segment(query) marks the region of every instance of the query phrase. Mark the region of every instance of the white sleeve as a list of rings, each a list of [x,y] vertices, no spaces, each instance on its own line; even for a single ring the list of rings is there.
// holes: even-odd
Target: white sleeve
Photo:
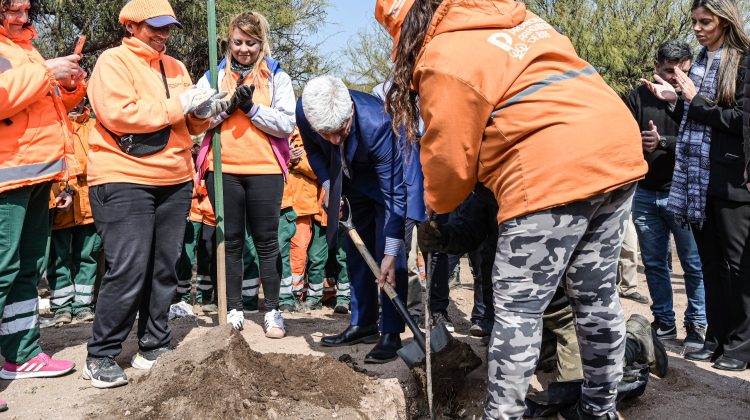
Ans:
[[[208,79],[207,75],[204,74],[199,80],[196,84],[197,87],[202,88],[210,88],[210,82]]]
[[[271,107],[260,105],[254,105],[248,114],[254,125],[263,131],[275,137],[286,138],[290,136],[294,129],[296,122],[295,117],[296,101],[291,79],[287,73],[280,72],[273,76],[273,97]]]

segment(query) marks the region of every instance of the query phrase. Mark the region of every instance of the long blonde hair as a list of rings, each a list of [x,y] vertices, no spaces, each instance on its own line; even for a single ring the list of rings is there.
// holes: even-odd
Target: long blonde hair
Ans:
[[[246,35],[258,41],[261,45],[261,50],[255,63],[251,77],[256,78],[263,72],[269,74],[270,70],[265,61],[265,57],[271,57],[271,51],[269,37],[270,30],[268,21],[262,14],[255,12],[246,12],[238,15],[229,24],[226,40],[227,44],[226,53],[226,68],[230,69],[233,58],[229,47],[231,34],[237,29],[241,31]]]
[[[727,23],[724,34],[722,57],[718,74],[718,81],[716,102],[723,106],[734,106],[737,87],[737,79],[738,69],[747,52],[750,41],[743,28],[744,24],[736,0],[694,0],[691,11],[701,7],[720,18],[720,20]]]

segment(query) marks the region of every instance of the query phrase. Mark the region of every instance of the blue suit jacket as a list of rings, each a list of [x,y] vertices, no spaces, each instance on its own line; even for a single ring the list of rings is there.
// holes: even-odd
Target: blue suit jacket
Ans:
[[[406,187],[404,183],[402,154],[398,137],[391,128],[391,118],[385,111],[382,101],[371,95],[357,91],[349,90],[354,106],[354,119],[350,133],[344,142],[345,160],[349,169],[351,178],[344,176],[343,189],[344,194],[350,188],[384,206],[385,212],[384,237],[403,240],[406,208]],[[296,119],[310,165],[321,183],[331,180],[329,174],[331,150],[334,146],[315,132],[306,119],[300,98],[297,104]]]

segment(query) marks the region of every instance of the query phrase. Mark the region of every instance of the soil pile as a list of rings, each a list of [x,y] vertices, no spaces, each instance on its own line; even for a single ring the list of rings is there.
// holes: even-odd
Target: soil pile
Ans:
[[[188,342],[161,357],[149,374],[109,395],[109,401],[103,402],[109,413],[103,417],[155,419],[214,419],[231,418],[254,419],[281,418],[291,416],[298,418],[321,418],[356,412],[366,391],[367,376],[353,371],[345,364],[328,357],[276,354],[263,354],[253,351],[241,335],[229,327],[213,328],[201,339]]]

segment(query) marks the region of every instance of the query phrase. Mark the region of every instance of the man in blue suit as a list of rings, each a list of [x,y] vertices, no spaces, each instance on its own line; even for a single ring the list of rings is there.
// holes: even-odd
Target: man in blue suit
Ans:
[[[347,260],[350,273],[352,314],[351,325],[341,334],[322,338],[322,344],[326,346],[344,346],[362,342],[377,343],[364,360],[368,363],[384,363],[397,359],[397,351],[401,346],[400,333],[404,331],[404,323],[385,294],[378,292],[378,286],[386,282],[393,286],[403,301],[406,297],[407,289],[406,255],[403,243],[404,235],[406,188],[403,179],[403,160],[398,137],[391,128],[391,118],[385,112],[383,103],[372,95],[348,90],[340,79],[322,76],[308,82],[297,105],[296,114],[297,123],[310,164],[325,190],[324,202],[328,208],[328,243],[335,241],[339,215],[339,202],[342,193],[348,198],[354,226],[375,259],[380,262],[381,276],[377,280],[351,241],[346,240]],[[378,295],[382,309],[382,320],[378,331]]]

